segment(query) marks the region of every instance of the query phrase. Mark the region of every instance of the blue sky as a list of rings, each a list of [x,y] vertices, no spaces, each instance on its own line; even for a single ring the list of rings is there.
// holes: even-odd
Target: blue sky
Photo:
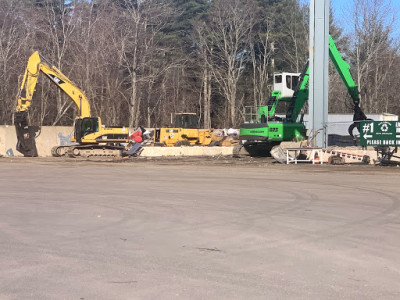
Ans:
[[[353,27],[351,17],[352,19],[352,11],[354,7],[354,0],[330,0],[330,3],[334,11],[335,18],[339,25],[344,28],[346,33],[350,33]],[[400,0],[381,0],[385,3],[390,3],[393,9],[391,12],[398,16],[395,26],[396,32],[393,34],[398,35],[400,34]],[[306,3],[311,1],[308,0],[301,0]],[[371,2],[374,0],[368,0]],[[322,1],[318,0],[316,1]]]

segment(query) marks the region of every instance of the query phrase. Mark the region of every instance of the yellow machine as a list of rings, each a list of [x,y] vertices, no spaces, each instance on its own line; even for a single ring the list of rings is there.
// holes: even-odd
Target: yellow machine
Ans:
[[[163,145],[168,146],[178,146],[209,145],[213,142],[213,138],[212,129],[199,129],[198,120],[198,116],[194,113],[177,113],[175,116],[175,127],[171,128],[158,128],[155,130],[154,139],[155,144]]]
[[[44,74],[64,92],[66,93],[76,106],[78,111],[74,126],[74,135],[71,141],[79,144],[78,145],[68,146],[57,146],[52,149],[53,156],[61,156],[67,154],[72,157],[81,156],[119,156],[123,148],[119,143],[129,143],[129,129],[124,127],[114,128],[109,128],[103,127],[100,117],[91,117],[89,102],[84,93],[58,69],[49,63],[36,51],[30,56],[20,89],[18,94],[16,111],[14,117],[18,141],[17,146],[17,150],[26,156],[37,156],[36,146],[32,132],[28,123],[28,114],[40,71]]]

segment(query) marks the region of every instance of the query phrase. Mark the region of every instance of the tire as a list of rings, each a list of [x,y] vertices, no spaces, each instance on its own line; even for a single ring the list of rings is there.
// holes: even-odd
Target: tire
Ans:
[[[186,146],[190,146],[190,143],[189,142],[185,140],[180,140],[182,141],[178,141],[175,143],[174,144],[175,147]]]
[[[328,160],[328,164],[335,165],[344,165],[345,163],[345,162],[344,158],[336,155],[332,156],[330,156]]]
[[[208,146],[212,147],[213,146],[218,146],[218,147],[222,146],[221,142],[219,141],[211,141],[211,142]]]
[[[371,161],[369,156],[368,155],[364,155],[362,159],[362,162],[365,164],[370,164],[370,160]]]

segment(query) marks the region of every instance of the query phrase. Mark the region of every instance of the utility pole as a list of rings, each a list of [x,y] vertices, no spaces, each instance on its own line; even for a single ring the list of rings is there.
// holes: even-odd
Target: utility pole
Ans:
[[[310,68],[309,93],[309,102],[310,130],[310,134],[315,135],[312,146],[321,147],[325,147],[327,139],[326,125],[328,121],[328,81],[329,59],[329,14],[330,0],[310,0],[310,46],[309,44],[310,54],[309,62]]]

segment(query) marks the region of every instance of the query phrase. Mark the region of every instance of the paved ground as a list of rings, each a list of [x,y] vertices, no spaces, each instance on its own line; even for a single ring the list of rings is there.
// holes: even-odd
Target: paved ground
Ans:
[[[276,165],[263,161],[233,163],[229,160],[219,159],[202,161],[184,160],[149,161],[143,160],[120,163],[22,159],[0,159],[0,299],[270,299],[400,299],[400,168],[382,168],[371,166],[294,166]]]

